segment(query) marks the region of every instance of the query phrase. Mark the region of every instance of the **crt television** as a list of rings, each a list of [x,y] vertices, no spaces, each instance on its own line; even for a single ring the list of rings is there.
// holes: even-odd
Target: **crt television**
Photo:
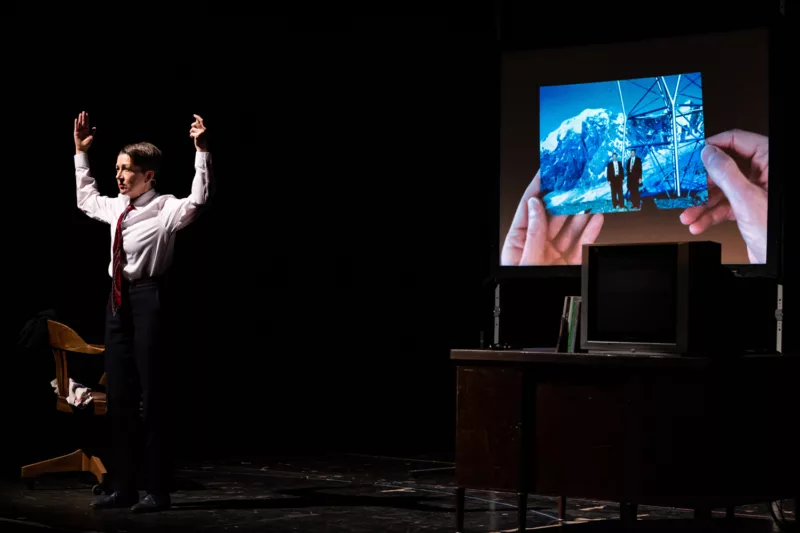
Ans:
[[[581,348],[590,352],[645,354],[708,355],[725,350],[717,323],[721,325],[720,302],[724,295],[724,278],[730,274],[721,264],[721,245],[714,242],[691,241],[674,243],[653,243],[622,245],[586,245],[583,250],[581,304]]]

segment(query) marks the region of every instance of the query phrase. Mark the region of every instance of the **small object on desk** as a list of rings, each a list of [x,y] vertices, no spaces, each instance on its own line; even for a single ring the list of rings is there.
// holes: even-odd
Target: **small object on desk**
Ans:
[[[490,351],[491,350],[512,350],[513,348],[514,347],[509,344],[505,343],[494,343],[489,346]]]
[[[572,353],[578,352],[579,344],[578,338],[580,333],[579,327],[581,296],[565,296],[558,339],[555,352]]]

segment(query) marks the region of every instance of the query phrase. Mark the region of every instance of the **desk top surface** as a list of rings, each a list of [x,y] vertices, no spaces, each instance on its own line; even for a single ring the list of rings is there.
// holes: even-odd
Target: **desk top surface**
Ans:
[[[701,367],[732,362],[750,364],[758,364],[763,362],[776,361],[797,364],[800,359],[797,355],[767,354],[756,354],[738,355],[725,358],[691,357],[676,355],[668,355],[604,353],[566,353],[513,350],[483,350],[453,349],[450,356],[451,360],[464,363],[471,362],[483,362],[530,363],[574,365],[609,365],[671,367]]]

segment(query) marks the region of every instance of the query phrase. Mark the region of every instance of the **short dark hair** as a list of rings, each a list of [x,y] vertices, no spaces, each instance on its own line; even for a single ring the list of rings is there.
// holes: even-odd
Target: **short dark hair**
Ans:
[[[151,143],[145,142],[141,142],[127,145],[120,151],[120,154],[125,154],[129,156],[133,165],[140,167],[145,172],[151,170],[154,172],[154,176],[158,176],[161,166],[162,154],[161,150]]]
[[[636,148],[631,148],[630,150],[631,152],[635,152],[636,150]]]

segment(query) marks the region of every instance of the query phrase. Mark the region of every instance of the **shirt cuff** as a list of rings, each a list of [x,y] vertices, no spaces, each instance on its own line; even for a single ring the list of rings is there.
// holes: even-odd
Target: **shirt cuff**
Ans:
[[[74,162],[76,168],[89,168],[89,163],[88,154],[84,152],[74,154]]]
[[[207,168],[210,162],[211,158],[211,152],[195,152],[195,167],[200,168]]]

